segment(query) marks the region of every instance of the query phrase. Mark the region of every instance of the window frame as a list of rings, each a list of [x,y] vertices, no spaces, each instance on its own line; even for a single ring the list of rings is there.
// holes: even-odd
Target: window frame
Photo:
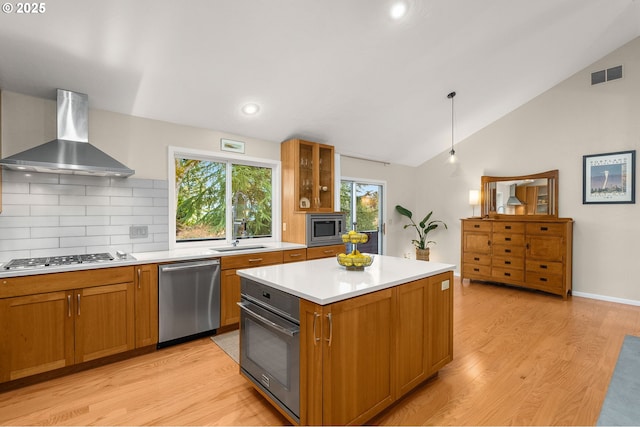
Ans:
[[[222,240],[205,240],[182,242],[176,241],[176,204],[175,177],[175,157],[207,161],[221,162],[226,163],[229,178],[232,164],[271,168],[272,172],[272,237],[266,237],[246,239],[253,243],[272,243],[281,241],[281,160],[252,157],[241,155],[181,147],[168,146],[168,228],[169,234],[168,241],[170,250],[179,249],[228,246],[232,241],[232,233],[233,225],[232,212],[230,208],[226,208],[226,221],[225,232],[226,238]],[[232,205],[231,180],[226,180],[226,188],[225,207]]]

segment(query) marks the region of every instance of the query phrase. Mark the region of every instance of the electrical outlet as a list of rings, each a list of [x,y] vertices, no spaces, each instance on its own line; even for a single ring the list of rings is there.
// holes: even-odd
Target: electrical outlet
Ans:
[[[148,226],[144,225],[146,226],[130,226],[130,237],[131,239],[142,238],[147,238],[148,236]]]
[[[446,280],[441,282],[441,290],[443,291],[449,289],[450,285],[450,281],[448,280]]]

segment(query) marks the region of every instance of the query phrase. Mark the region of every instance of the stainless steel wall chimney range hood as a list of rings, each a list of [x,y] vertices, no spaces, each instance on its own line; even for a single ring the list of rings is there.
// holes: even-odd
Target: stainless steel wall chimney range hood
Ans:
[[[51,141],[0,160],[0,165],[16,170],[68,174],[127,177],[133,175],[135,171],[127,167],[88,142],[88,96],[85,94],[57,89],[57,139]]]

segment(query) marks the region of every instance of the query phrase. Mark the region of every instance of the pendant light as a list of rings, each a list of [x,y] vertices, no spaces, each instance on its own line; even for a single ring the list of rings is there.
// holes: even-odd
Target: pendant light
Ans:
[[[452,90],[447,96],[447,98],[451,99],[451,149],[449,153],[450,154],[449,161],[451,163],[455,163],[456,160],[454,146],[454,97],[456,96],[456,92]]]

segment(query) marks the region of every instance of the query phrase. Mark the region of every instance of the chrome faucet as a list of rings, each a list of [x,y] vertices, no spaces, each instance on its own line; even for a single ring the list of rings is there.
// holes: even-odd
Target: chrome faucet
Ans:
[[[249,213],[250,213],[251,205],[249,197],[241,191],[236,191],[232,199],[232,208],[233,230],[232,239],[237,239],[238,235],[243,237],[247,236],[247,225]]]

